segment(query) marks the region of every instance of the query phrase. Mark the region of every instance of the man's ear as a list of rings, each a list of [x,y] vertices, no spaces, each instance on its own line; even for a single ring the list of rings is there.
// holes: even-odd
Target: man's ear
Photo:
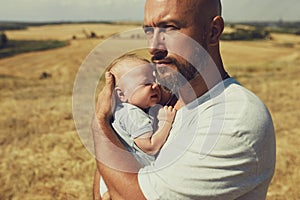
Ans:
[[[121,89],[122,88],[116,87],[115,90],[115,92],[120,101],[123,103],[127,102],[128,100],[125,94],[124,93]]]
[[[211,46],[215,46],[219,44],[220,38],[222,33],[224,29],[224,21],[222,17],[220,16],[216,16],[212,21],[210,29],[211,30],[210,37],[210,44]]]

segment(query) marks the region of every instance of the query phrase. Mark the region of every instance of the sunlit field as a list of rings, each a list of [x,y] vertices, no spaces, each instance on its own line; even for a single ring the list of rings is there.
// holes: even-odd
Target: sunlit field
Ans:
[[[46,39],[59,40],[70,40],[70,45],[56,49],[22,54],[11,57],[0,59],[0,143],[1,147],[0,154],[1,159],[0,168],[0,199],[29,199],[92,199],[92,183],[95,166],[93,157],[85,148],[81,142],[74,124],[72,112],[72,90],[77,71],[85,58],[92,49],[114,33],[132,29],[138,27],[133,25],[68,24],[70,25],[50,25],[38,27],[32,27],[27,30],[11,31],[5,31],[9,39],[15,39],[42,40]],[[280,34],[272,34],[272,40],[248,41],[221,41],[221,48],[225,66],[231,75],[259,96],[270,109],[275,125],[277,141],[277,160],[276,171],[267,196],[267,200],[287,200],[300,199],[300,192],[298,188],[300,184],[300,174],[299,170],[300,162],[300,129],[299,125],[300,117],[300,78],[300,36]],[[87,39],[86,34],[94,31],[98,37]]]

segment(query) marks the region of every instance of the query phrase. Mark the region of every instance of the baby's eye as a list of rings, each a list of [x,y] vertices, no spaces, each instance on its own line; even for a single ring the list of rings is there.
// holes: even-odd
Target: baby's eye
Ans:
[[[149,81],[148,83],[144,83],[145,86],[148,86],[153,84],[153,82],[150,83]]]

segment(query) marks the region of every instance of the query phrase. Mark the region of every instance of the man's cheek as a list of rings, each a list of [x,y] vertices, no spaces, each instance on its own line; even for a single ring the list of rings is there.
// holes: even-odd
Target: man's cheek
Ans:
[[[174,54],[178,55],[185,58],[187,50],[189,49],[189,45],[187,40],[182,37],[182,36],[178,34],[176,35],[167,37],[165,41],[167,50],[171,53]]]

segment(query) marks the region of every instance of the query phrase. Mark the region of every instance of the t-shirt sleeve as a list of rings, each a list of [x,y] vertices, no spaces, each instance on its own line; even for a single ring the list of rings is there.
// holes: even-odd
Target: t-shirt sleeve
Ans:
[[[122,125],[127,128],[126,129],[127,133],[129,133],[132,138],[134,139],[146,133],[153,132],[152,123],[152,121],[148,114],[146,113],[142,110],[138,108],[134,107],[129,107],[127,110],[126,116],[125,114],[123,117],[123,121]]]

